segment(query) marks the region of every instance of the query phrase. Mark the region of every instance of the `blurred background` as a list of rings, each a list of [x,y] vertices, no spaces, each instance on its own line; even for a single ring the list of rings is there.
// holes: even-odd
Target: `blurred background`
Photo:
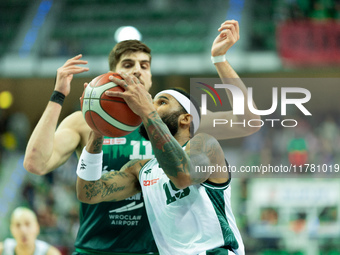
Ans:
[[[228,61],[243,79],[306,78],[318,79],[318,83],[313,85],[310,105],[317,113],[311,118],[300,118],[297,128],[264,128],[250,137],[221,142],[227,157],[232,165],[289,164],[300,166],[306,163],[325,164],[333,167],[340,162],[339,78],[340,74],[340,0],[334,0],[170,0],[1,0],[0,5],[0,241],[9,237],[9,216],[16,206],[25,205],[37,212],[41,228],[40,238],[56,246],[65,254],[71,254],[78,227],[78,203],[75,193],[75,167],[77,160],[75,155],[64,165],[52,173],[45,176],[37,176],[27,173],[23,168],[23,157],[28,138],[41,115],[53,90],[56,71],[68,59],[80,53],[89,61],[90,72],[74,77],[71,94],[65,101],[60,120],[80,107],[79,102],[84,82],[88,82],[98,75],[108,71],[107,56],[117,41],[132,33],[137,34],[152,50],[153,94],[162,89],[177,86],[189,88],[190,78],[199,77],[218,77],[215,69],[210,60],[211,45],[218,33],[217,28],[227,19],[239,20],[240,26],[240,39],[227,54]],[[232,179],[232,200],[233,210],[243,237],[247,253],[260,255],[281,254],[335,255],[340,253],[340,183],[337,177],[325,178],[309,173],[293,178],[268,178],[252,175]],[[264,90],[253,98],[259,107],[271,103],[270,91]]]

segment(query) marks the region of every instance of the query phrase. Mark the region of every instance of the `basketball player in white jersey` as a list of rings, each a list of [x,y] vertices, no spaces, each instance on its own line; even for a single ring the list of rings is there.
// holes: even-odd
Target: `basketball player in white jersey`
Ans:
[[[35,213],[29,209],[24,207],[19,207],[14,210],[12,214],[11,219],[10,229],[14,239],[10,238],[5,239],[4,243],[0,243],[0,255],[29,255],[27,254],[36,255],[61,255],[61,253],[58,249],[43,241],[37,239],[40,229]]]
[[[99,134],[92,131],[88,142],[81,155],[77,169],[77,196],[83,202],[92,204],[108,201],[116,201],[124,199],[140,192],[143,193],[147,213],[153,234],[160,254],[172,255],[177,254],[244,254],[244,246],[231,209],[230,198],[230,176],[227,170],[228,165],[224,157],[224,152],[215,138],[202,132],[193,136],[200,123],[199,109],[197,105],[191,101],[189,95],[180,90],[172,89],[159,92],[152,101],[151,96],[135,77],[121,73],[124,80],[113,79],[116,83],[125,88],[125,92],[106,92],[107,95],[120,97],[124,99],[132,110],[142,118],[143,124],[141,133],[147,135],[152,144],[154,153],[156,158],[151,160],[133,160],[124,165],[120,171],[110,172],[101,176],[102,148],[103,137]],[[218,172],[206,171],[210,166],[218,166],[225,171]]]

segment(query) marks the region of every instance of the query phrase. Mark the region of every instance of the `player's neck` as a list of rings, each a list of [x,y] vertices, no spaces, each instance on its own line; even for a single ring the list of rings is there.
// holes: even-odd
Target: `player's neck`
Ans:
[[[184,132],[177,132],[177,133],[174,137],[182,147],[183,146],[190,140],[190,138],[189,134],[185,134]]]

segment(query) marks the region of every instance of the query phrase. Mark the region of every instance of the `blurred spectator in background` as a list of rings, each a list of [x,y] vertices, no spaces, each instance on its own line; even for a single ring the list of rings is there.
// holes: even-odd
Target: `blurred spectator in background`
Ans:
[[[60,251],[56,248],[43,241],[37,240],[37,235],[38,237],[40,231],[40,227],[36,216],[34,212],[28,208],[22,207],[17,207],[13,212],[11,217],[11,221],[10,230],[14,238],[8,238],[2,243],[0,243],[0,255],[26,255],[30,254],[39,255],[61,255]]]

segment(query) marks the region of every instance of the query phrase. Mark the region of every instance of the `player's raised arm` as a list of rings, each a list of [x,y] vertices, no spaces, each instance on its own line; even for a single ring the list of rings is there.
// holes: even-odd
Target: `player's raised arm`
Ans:
[[[225,166],[224,154],[216,139],[209,135],[202,133],[194,136],[186,145],[185,152],[182,147],[183,141],[180,137],[176,136],[176,138],[172,136],[168,128],[159,116],[157,112],[151,112],[143,121],[146,129],[153,146],[153,150],[160,166],[178,189],[183,189],[191,185],[198,184],[203,182],[212,177],[211,172],[196,170],[213,166]],[[179,120],[181,127],[190,126],[191,117],[188,113],[186,116]],[[227,181],[229,177],[227,173],[216,181],[220,183]]]
[[[71,87],[71,81],[74,74],[85,72],[89,70],[88,68],[79,65],[87,64],[87,61],[81,60],[82,55],[78,55],[66,61],[64,65],[57,70],[57,74],[55,88],[50,100],[45,110],[33,132],[30,138],[27,146],[24,161],[24,166],[26,170],[34,174],[43,175],[53,170],[65,162],[71,155],[79,144],[81,137],[80,130],[82,123],[85,123],[80,114],[74,114],[68,117],[59,127],[56,132],[56,128],[61,111],[64,98],[69,95]]]
[[[102,170],[102,154],[103,136],[91,130],[88,142],[80,157],[77,168],[77,180],[76,189],[78,198],[82,203],[94,204],[107,201],[119,201],[129,197],[140,192],[141,190],[138,179],[138,175],[139,171],[148,160],[132,160],[125,164],[120,171],[111,171],[101,176]]]
[[[235,125],[234,126],[228,125],[218,125],[211,129],[211,124],[214,119],[227,119],[230,124],[231,119],[234,123],[247,122],[252,119],[259,120],[261,117],[249,111],[247,104],[248,100],[247,89],[245,85],[226,59],[226,54],[231,47],[240,39],[239,30],[239,25],[237,21],[233,20],[227,20],[221,24],[218,30],[219,34],[214,40],[211,51],[212,61],[215,66],[223,84],[230,84],[235,86],[243,92],[245,105],[244,106],[244,115],[233,115],[233,111],[214,112],[208,111],[207,114],[202,117],[201,125],[198,132],[205,132],[210,134],[220,140],[226,139],[246,136],[258,131],[260,127],[255,127]],[[226,89],[227,94],[231,105],[233,104],[233,97],[230,91]],[[255,102],[253,102],[254,108],[256,108]]]
[[[143,122],[148,138],[151,142],[154,153],[160,166],[171,181],[179,189],[183,189],[191,185],[201,183],[211,177],[209,172],[195,172],[195,165],[199,163],[202,166],[208,166],[212,164],[224,165],[224,155],[216,140],[212,137],[205,134],[201,134],[192,138],[193,146],[184,152],[183,147],[190,139],[190,129],[194,116],[198,116],[198,106],[195,114],[190,115],[190,96],[186,96],[175,90],[166,90],[157,94],[152,102],[150,96],[142,85],[133,77],[121,74],[124,80],[114,79],[115,83],[125,88],[125,92],[115,92],[111,91],[105,92],[111,95],[123,98],[134,112],[140,116]],[[177,131],[169,131],[172,125],[176,126]],[[228,181],[228,175],[226,175],[221,182]],[[193,123],[199,123],[194,120]]]

